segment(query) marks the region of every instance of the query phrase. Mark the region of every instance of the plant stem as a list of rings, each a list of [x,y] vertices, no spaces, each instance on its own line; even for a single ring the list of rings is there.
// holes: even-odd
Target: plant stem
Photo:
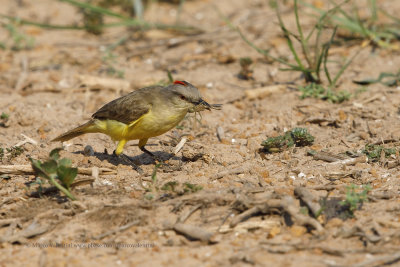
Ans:
[[[76,200],[76,197],[75,197],[64,187],[57,182],[53,177],[49,176],[48,176],[50,180],[49,181],[61,191],[69,198],[72,200]]]

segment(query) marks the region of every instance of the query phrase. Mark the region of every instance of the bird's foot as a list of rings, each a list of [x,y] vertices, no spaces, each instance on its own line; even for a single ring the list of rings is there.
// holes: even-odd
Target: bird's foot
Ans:
[[[144,172],[130,157],[124,154],[116,155],[115,150],[113,151],[113,155],[117,156],[120,159],[125,163],[132,166],[139,174],[143,174]]]
[[[139,148],[145,153],[149,155],[155,162],[157,164],[165,164],[164,161],[165,160],[163,160],[157,156],[156,155],[145,148],[143,147]]]

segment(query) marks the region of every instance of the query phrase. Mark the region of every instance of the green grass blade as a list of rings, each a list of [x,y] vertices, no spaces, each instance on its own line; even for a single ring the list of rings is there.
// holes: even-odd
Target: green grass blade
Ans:
[[[297,0],[295,0],[294,3],[294,10],[296,22],[297,29],[299,34],[299,39],[302,49],[303,55],[308,65],[308,67],[312,69],[314,67],[313,64],[313,63],[310,58],[311,57],[309,49],[307,40],[304,36],[302,28],[300,22],[298,11],[298,5]]]
[[[144,30],[151,29],[155,28],[165,30],[175,30],[184,32],[188,32],[193,31],[191,32],[200,33],[204,31],[196,27],[183,25],[172,25],[156,23],[149,23],[132,19],[124,20],[120,22],[110,23],[99,26],[102,28],[106,28],[126,26],[137,26]],[[20,24],[36,26],[41,28],[59,30],[85,30],[88,28],[84,26],[66,25],[58,25],[43,23],[36,22],[28,20],[15,17],[7,16],[9,15],[0,14],[0,18],[1,17],[8,19],[16,23],[20,23]]]
[[[286,27],[284,24],[280,14],[279,8],[279,4],[276,9],[276,11],[280,27],[284,34],[284,36],[286,40],[290,50],[294,57],[296,62],[300,68],[305,69],[306,69],[302,63],[295,49],[292,41],[290,37],[292,35],[293,35]]]
[[[362,50],[359,50],[343,65],[339,71],[335,76],[330,86],[330,88],[332,88],[336,86],[337,81],[343,73],[352,62],[354,59]]]
[[[111,10],[97,6],[90,4],[86,2],[81,2],[73,0],[58,0],[61,2],[65,2],[78,7],[83,8],[109,16],[110,16],[125,20],[131,20],[131,18],[127,17],[117,13],[111,11]]]
[[[229,28],[237,32],[243,41],[259,53],[273,60],[281,63],[291,68],[295,68],[299,67],[286,61],[280,58],[272,56],[269,52],[270,51],[262,49],[257,46],[246,37],[238,27],[234,26],[228,18],[222,14],[222,12],[215,5],[215,8],[219,16],[222,18]]]
[[[328,69],[327,64],[329,52],[330,47],[333,42],[334,36],[336,35],[337,27],[335,27],[332,34],[330,39],[329,41],[325,46],[324,53],[323,57],[324,69],[325,74],[328,80],[330,85],[332,84],[332,80]]]
[[[23,19],[2,14],[0,14],[0,16],[16,23],[20,23],[20,24],[36,26],[42,28],[50,29],[69,30],[84,30],[87,28],[82,26],[64,25],[56,25],[44,23],[35,22],[28,20]]]

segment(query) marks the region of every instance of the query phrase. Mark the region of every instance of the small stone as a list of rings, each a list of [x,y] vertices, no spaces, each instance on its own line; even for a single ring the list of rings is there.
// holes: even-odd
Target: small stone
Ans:
[[[86,145],[84,149],[83,154],[87,156],[92,156],[94,155],[94,151],[92,147],[90,145]]]

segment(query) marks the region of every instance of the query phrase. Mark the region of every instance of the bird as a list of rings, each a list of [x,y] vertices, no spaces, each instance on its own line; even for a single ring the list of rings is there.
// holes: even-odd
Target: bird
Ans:
[[[89,121],[54,138],[52,142],[60,141],[63,142],[87,133],[102,133],[108,135],[114,141],[118,142],[114,154],[118,156],[122,155],[125,144],[131,140],[139,140],[138,147],[145,153],[156,159],[155,155],[144,147],[149,138],[158,136],[170,130],[178,125],[188,113],[198,112],[203,110],[220,109],[222,105],[218,104],[211,105],[204,101],[198,89],[187,81],[175,81],[171,84],[166,86],[150,86],[133,91],[106,104],[94,113]]]

